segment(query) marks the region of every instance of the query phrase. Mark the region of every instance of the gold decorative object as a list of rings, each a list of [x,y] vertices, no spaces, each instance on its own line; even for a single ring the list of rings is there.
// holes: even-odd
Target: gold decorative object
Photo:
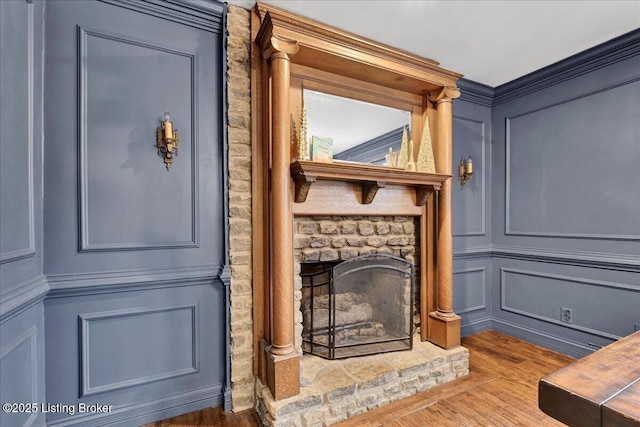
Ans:
[[[423,129],[416,168],[418,172],[432,173],[436,173],[436,170],[431,137],[428,118],[426,116]]]
[[[158,153],[164,160],[168,172],[172,165],[174,156],[178,156],[179,138],[177,129],[173,130],[173,125],[170,119],[169,112],[166,112],[161,122],[161,126],[157,128],[157,145]]]
[[[406,125],[403,129],[402,141],[400,151],[398,157],[397,167],[404,169],[406,168],[409,158],[408,138]]]
[[[472,178],[473,174],[473,164],[471,156],[469,156],[467,161],[462,157],[459,163],[458,172],[459,181],[461,185],[461,188],[464,188],[465,184]]]
[[[409,159],[406,165],[405,170],[410,171],[416,171],[416,163],[414,159],[414,153],[413,155],[414,149],[413,140],[410,140],[409,145]]]
[[[300,130],[298,140],[298,160],[308,160],[309,158],[308,148],[307,131],[307,124],[306,109],[304,103],[304,99],[302,99],[301,113],[300,120]]]

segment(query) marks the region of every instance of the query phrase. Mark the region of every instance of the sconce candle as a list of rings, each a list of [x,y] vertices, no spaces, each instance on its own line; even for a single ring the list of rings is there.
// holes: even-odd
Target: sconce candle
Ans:
[[[174,156],[178,156],[179,138],[178,131],[173,129],[173,125],[170,120],[170,116],[167,111],[161,121],[161,126],[157,128],[156,134],[157,138],[157,145],[158,153],[164,160],[168,172],[172,165]]]
[[[469,156],[467,161],[463,158],[459,161],[458,174],[459,181],[461,185],[461,188],[464,188],[465,184],[472,178],[473,174],[473,165],[472,158]]]
[[[164,116],[163,125],[164,133],[164,137],[167,139],[173,139],[173,134],[172,123],[170,120],[170,116],[168,112],[166,112]]]

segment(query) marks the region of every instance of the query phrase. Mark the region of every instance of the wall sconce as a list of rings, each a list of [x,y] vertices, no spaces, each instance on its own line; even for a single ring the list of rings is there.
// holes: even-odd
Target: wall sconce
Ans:
[[[459,163],[458,174],[460,184],[463,189],[465,185],[472,177],[473,173],[473,167],[472,158],[469,156],[467,161],[462,157]]]
[[[157,143],[158,153],[164,160],[167,171],[169,171],[173,161],[173,157],[178,155],[179,139],[178,131],[173,129],[173,125],[170,120],[170,116],[168,112],[166,112],[162,121],[161,122],[161,126],[157,128]]]

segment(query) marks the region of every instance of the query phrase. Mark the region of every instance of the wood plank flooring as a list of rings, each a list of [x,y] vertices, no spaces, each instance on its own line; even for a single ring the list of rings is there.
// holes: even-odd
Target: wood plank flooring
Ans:
[[[436,427],[487,426],[564,426],[538,410],[537,397],[538,382],[541,377],[566,365],[575,359],[496,332],[488,331],[465,338],[461,342],[470,352],[470,374],[464,377],[369,412],[336,425],[336,427],[419,427],[432,426]],[[234,427],[256,427],[261,425],[254,411],[246,411],[235,414],[222,412],[219,408],[212,408],[151,424],[143,427],[194,427],[211,426]]]

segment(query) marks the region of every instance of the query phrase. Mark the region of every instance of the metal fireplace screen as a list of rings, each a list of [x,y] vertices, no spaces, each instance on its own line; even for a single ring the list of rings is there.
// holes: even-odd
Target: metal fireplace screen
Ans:
[[[328,359],[337,359],[395,351],[412,349],[414,267],[412,263],[404,259],[388,255],[375,254],[362,256],[337,264],[302,264],[301,273],[303,285],[301,302],[303,317],[303,351]]]

